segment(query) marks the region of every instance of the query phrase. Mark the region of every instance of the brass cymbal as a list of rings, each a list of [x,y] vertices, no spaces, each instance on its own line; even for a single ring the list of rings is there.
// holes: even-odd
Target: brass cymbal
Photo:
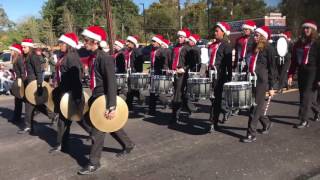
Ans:
[[[11,88],[11,92],[13,95],[14,96],[17,98],[21,99],[23,98],[25,94],[25,90],[24,83],[21,78],[16,79],[13,83]]]
[[[83,91],[83,100],[81,103],[77,105],[72,96],[72,93],[70,92],[65,93],[62,97],[60,101],[60,110],[62,114],[66,119],[74,121],[80,121],[82,117],[89,109],[88,103],[89,97],[86,92]]]
[[[98,97],[92,104],[89,111],[90,120],[94,127],[103,132],[114,132],[122,128],[126,123],[128,119],[129,114],[128,107],[126,103],[121,97],[117,96],[116,114],[115,118],[111,119],[107,119],[104,115],[106,110],[106,96],[102,96]]]
[[[51,86],[49,86],[48,91],[48,100],[45,104],[50,111],[53,112],[54,112],[55,108],[54,110],[55,106],[54,103],[53,94],[52,94],[54,90]]]
[[[37,81],[35,80],[33,81],[32,81],[26,86],[25,91],[25,96],[28,101],[29,102],[34,105],[40,105],[46,103],[48,100],[48,92],[49,88],[51,88],[49,84],[45,81],[42,82],[43,91],[41,95],[39,96],[37,93]]]

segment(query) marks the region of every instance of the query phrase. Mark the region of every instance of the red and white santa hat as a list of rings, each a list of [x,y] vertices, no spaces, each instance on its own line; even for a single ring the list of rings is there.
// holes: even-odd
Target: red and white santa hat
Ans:
[[[122,49],[124,47],[125,43],[125,41],[123,40],[116,40],[114,44],[115,45],[121,48]]]
[[[12,44],[9,48],[10,50],[18,52],[20,54],[22,54],[22,45],[14,43],[15,44]]]
[[[229,24],[225,22],[219,22],[215,25],[218,27],[227,35],[230,35],[231,28]]]
[[[287,38],[285,39],[291,40],[292,34],[290,31],[286,31],[280,35],[284,37]]]
[[[305,20],[303,24],[302,23],[302,27],[307,27],[312,28],[316,30],[317,30],[317,25],[315,21],[313,20]]]
[[[251,29],[249,30],[254,31],[256,28],[256,23],[254,21],[250,20],[246,20],[242,26],[242,29]]]
[[[136,35],[132,35],[134,36],[129,36],[127,37],[127,41],[129,41],[133,43],[133,45],[134,43],[136,47],[139,47],[139,42],[138,44],[139,37]]]
[[[74,48],[77,48],[78,50],[79,46],[78,45],[79,43],[77,35],[75,33],[71,32],[72,33],[67,33],[60,36],[59,41],[61,41],[69,45]]]
[[[268,26],[263,26],[261,27],[256,29],[255,32],[259,33],[260,34],[267,39],[267,40],[271,38],[271,32]]]
[[[23,40],[22,39],[21,45],[24,46],[30,47],[34,47],[34,44],[32,39],[31,38],[27,38]]]
[[[107,46],[107,41],[106,43],[107,37],[107,35],[103,28],[102,28],[98,26],[89,26],[89,27],[85,29],[82,33],[82,35],[97,41],[99,41],[99,46],[103,48]]]
[[[163,42],[162,39],[163,41],[163,36],[158,34],[159,35],[156,35],[152,37],[152,41],[154,41],[160,44],[160,46]]]
[[[165,46],[165,48],[169,48],[170,40],[166,39],[161,40],[164,42],[161,44]]]
[[[191,36],[190,34],[189,40],[194,42],[195,44],[200,40],[200,36],[197,34],[192,34]]]
[[[191,36],[191,31],[187,28],[183,28],[182,30],[178,31],[177,35],[180,36],[182,36],[186,38],[189,38],[190,34]]]

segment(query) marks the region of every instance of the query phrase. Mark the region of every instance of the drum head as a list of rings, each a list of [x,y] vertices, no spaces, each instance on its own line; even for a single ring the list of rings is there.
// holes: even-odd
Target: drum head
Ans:
[[[89,97],[86,92],[83,92],[83,98],[84,96],[83,102],[82,102],[78,105],[75,103],[71,92],[66,92],[62,97],[60,101],[60,109],[61,113],[64,117],[65,118],[72,121],[80,121],[82,117],[88,110],[89,109],[88,104]]]
[[[104,115],[106,110],[106,98],[103,94],[103,96],[98,97],[93,103],[90,108],[89,114],[91,122],[92,123],[94,127],[103,132],[108,132],[108,133],[117,131],[123,127],[126,123],[128,119],[129,114],[128,107],[126,103],[121,97],[117,96],[116,114],[115,118],[111,119],[106,119]]]
[[[288,44],[285,38],[284,37],[280,37],[277,42],[277,46],[276,46],[278,54],[280,57],[284,57],[287,53],[288,51]]]
[[[14,81],[12,85],[11,90],[10,90],[12,95],[19,99],[22,99],[24,97],[25,89],[24,84],[21,78],[18,78],[18,79]],[[20,83],[20,87],[19,85]]]
[[[46,103],[48,100],[48,92],[49,88],[51,88],[49,84],[45,81],[42,82],[42,86],[43,90],[42,94],[40,95],[37,94],[37,81],[36,80],[32,81],[27,85],[27,86],[25,90],[25,94],[27,101],[34,105],[40,105]]]

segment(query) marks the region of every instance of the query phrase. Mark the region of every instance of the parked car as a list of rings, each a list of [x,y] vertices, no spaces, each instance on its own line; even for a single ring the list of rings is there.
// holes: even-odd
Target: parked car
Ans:
[[[0,63],[3,64],[4,64],[6,70],[7,69],[12,69],[13,65],[12,67],[11,59],[11,55],[10,51],[3,51],[3,52],[0,56]]]

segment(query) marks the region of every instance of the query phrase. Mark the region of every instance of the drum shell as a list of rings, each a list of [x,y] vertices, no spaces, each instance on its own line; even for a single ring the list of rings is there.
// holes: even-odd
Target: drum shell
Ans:
[[[248,82],[241,82],[238,84],[230,84],[226,83],[223,87],[223,95],[225,103],[226,108],[229,109],[249,109],[252,105],[252,100],[253,102],[252,95],[252,85]]]
[[[155,75],[151,77],[151,82],[150,93],[161,94],[172,94],[173,92],[173,78],[171,76],[161,75]]]
[[[243,73],[234,72],[233,74],[232,72],[232,81],[248,81],[248,77],[247,73],[243,72]]]
[[[208,78],[188,78],[187,83],[187,94],[190,99],[193,100],[207,99],[211,98],[213,93],[212,88],[212,84],[210,79]]]
[[[126,74],[116,74],[116,78],[117,86],[118,89],[122,89],[127,88],[128,80],[128,75]]]
[[[144,90],[148,88],[148,85],[150,81],[150,78],[148,74],[146,73],[133,73],[129,75],[128,80],[128,87],[129,85],[130,89],[135,90],[142,90],[140,89]]]

